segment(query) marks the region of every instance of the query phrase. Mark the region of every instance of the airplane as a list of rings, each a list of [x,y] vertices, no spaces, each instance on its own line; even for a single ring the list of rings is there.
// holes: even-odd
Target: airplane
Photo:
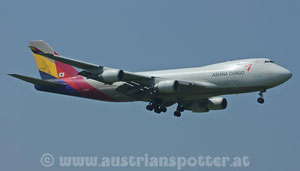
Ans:
[[[39,79],[17,74],[8,74],[8,75],[33,84],[36,90],[73,96],[111,102],[126,102],[143,101],[149,103],[145,108],[158,114],[167,111],[167,107],[178,104],[173,116],[180,117],[183,110],[189,110],[196,113],[207,112],[211,110],[222,110],[227,108],[227,99],[219,96],[224,95],[255,92],[259,92],[257,102],[261,104],[264,103],[263,93],[268,89],[275,87],[287,81],[292,77],[292,73],[288,70],[276,64],[272,60],[265,58],[255,58],[230,61],[200,67],[139,72],[131,72],[119,69],[111,68],[85,62],[61,56],[54,50],[43,40],[29,41],[31,50],[37,65],[41,78]],[[75,68],[82,69],[79,73]]]

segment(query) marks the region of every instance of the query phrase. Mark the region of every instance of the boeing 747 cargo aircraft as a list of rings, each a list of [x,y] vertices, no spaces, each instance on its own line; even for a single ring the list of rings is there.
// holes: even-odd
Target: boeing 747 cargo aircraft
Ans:
[[[127,102],[140,101],[149,102],[145,109],[157,113],[166,112],[168,107],[177,104],[177,108],[173,115],[180,117],[183,110],[189,110],[193,112],[207,112],[211,110],[221,110],[227,108],[227,100],[219,95],[236,94],[254,92],[259,92],[258,103],[264,103],[263,93],[268,89],[275,87],[287,81],[292,77],[292,73],[286,69],[274,63],[272,60],[264,58],[256,58],[231,61],[200,67],[142,72],[131,72],[119,69],[110,68],[73,59],[61,56],[49,46],[46,42],[41,40],[37,41],[31,41],[29,46],[33,53],[41,79],[15,74],[9,74],[9,75],[33,84],[37,90],[42,91],[74,96],[98,100],[114,102]],[[78,72],[74,67],[82,70]]]

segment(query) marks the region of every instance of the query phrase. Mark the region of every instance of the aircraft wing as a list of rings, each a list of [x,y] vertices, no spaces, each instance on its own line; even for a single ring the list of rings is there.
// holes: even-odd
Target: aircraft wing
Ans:
[[[161,81],[167,80],[169,79],[163,78],[143,75],[121,70],[105,67],[98,65],[85,62],[69,58],[61,56],[48,53],[44,53],[40,51],[34,47],[30,47],[34,53],[39,53],[39,54],[51,59],[83,69],[84,70],[78,73],[78,74],[86,77],[92,79],[108,84],[112,84],[119,81],[125,82],[123,85],[119,86],[116,90],[126,95],[136,99],[141,99],[145,95],[154,95],[158,92],[154,88],[155,84]],[[217,88],[216,85],[203,80],[204,81],[191,82],[176,80],[180,88],[184,89],[188,88],[205,89]],[[122,79],[113,81],[105,80],[103,75],[107,73],[110,74],[119,74],[119,76],[122,76]],[[107,75],[110,76],[112,75]]]
[[[148,96],[147,97],[151,96],[155,96],[158,91],[153,87],[156,85],[152,84],[144,84],[138,81],[133,82],[133,81],[129,82],[124,82],[126,83],[122,85],[117,88],[116,90],[126,95],[136,99],[143,99],[144,95]],[[179,91],[183,92],[189,90],[202,89],[200,90],[209,89],[213,89],[218,88],[216,85],[205,81],[190,82],[182,81],[178,81],[177,79],[178,83]],[[157,77],[153,77],[154,80],[158,78]],[[162,80],[160,77],[159,80]],[[163,79],[163,80],[167,80],[168,79]],[[160,81],[156,81],[154,82],[158,82]]]
[[[57,55],[56,55],[49,53],[45,53],[41,51],[35,47],[33,46],[29,46],[29,47],[33,52],[34,53],[41,55],[54,60],[71,65],[75,67],[80,68],[85,70],[89,70],[103,68],[102,66],[85,62],[69,58]]]
[[[48,53],[39,52],[39,54],[46,57],[63,63],[68,64],[73,66],[85,70],[78,73],[80,75],[88,77],[92,75],[91,74],[95,75],[96,74],[100,74],[104,72],[102,71],[113,69],[111,68],[105,67],[98,65],[85,62],[69,58],[57,55],[55,55]],[[139,75],[131,72],[125,71],[124,70],[124,74],[123,79],[126,81],[136,81],[148,83],[151,79],[152,77],[145,76],[143,75]],[[34,47],[29,47],[33,50]]]

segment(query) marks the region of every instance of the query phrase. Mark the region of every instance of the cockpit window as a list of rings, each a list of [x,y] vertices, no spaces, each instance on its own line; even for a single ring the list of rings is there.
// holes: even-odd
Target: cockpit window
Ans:
[[[266,60],[265,63],[274,63],[274,61],[268,60]]]

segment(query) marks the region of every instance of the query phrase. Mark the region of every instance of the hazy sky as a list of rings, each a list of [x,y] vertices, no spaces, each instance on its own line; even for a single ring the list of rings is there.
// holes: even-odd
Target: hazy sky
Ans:
[[[299,170],[300,136],[299,94],[300,20],[300,2],[296,0],[215,0],[179,1],[171,0],[133,1],[129,0],[113,1],[82,1],[82,3],[71,1],[0,1],[0,33],[1,65],[0,70],[1,90],[0,139],[0,170],[6,171],[15,170],[71,170],[75,168],[43,167],[40,163],[40,157],[45,153],[50,153],[54,156],[117,156],[142,155],[146,153],[157,156],[197,156],[201,155],[222,156],[240,156],[245,155],[250,157],[250,166],[241,170]],[[180,119],[173,116],[174,106],[165,114],[158,115],[145,110],[146,103],[111,103],[40,92],[36,91],[33,86],[6,75],[8,73],[17,73],[35,77],[39,77],[35,62],[28,47],[28,40],[45,40],[62,55],[105,66],[132,71],[139,71],[201,66],[224,61],[252,57],[267,57],[293,72],[293,78],[286,83],[265,93],[265,105],[256,103],[257,93],[225,96],[228,100],[228,109],[221,111],[213,111],[203,114],[195,114],[185,110]],[[192,168],[188,170],[232,170],[227,168]],[[102,170],[99,168],[84,168],[84,170]],[[166,170],[148,168],[148,170]]]

